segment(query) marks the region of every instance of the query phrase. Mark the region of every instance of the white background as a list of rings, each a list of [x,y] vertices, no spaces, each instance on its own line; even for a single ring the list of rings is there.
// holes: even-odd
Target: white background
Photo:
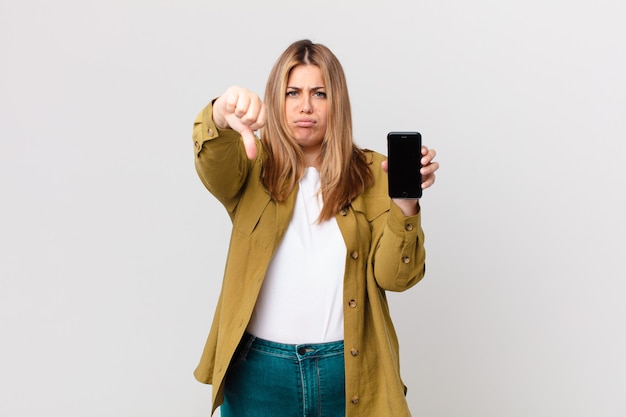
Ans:
[[[625,198],[626,80],[626,5],[619,0],[329,1],[39,0],[0,1],[0,416],[208,416],[211,390],[191,377],[209,328],[218,293],[229,236],[229,221],[223,209],[202,186],[193,169],[192,121],[204,105],[230,85],[238,83],[262,94],[272,63],[290,42],[306,37],[330,47],[344,64],[352,97],[356,142],[384,153],[388,130],[420,130],[426,144],[437,149],[441,167],[435,187],[426,192],[421,205],[427,240],[427,277],[411,291],[389,296],[402,347],[402,367],[413,415],[435,417],[626,416]]]

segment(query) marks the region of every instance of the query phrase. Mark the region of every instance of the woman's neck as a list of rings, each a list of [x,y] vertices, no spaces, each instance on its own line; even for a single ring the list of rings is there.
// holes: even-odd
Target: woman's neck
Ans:
[[[304,161],[306,167],[314,167],[318,169],[319,170],[321,166],[321,153],[319,150],[313,151],[308,151],[305,149],[303,149],[303,153]]]

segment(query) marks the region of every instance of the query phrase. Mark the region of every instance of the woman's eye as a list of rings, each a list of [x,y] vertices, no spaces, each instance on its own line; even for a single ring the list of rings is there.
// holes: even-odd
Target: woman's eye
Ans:
[[[317,91],[315,94],[316,97],[321,98],[325,98],[327,97],[326,93],[321,91]]]
[[[297,91],[291,90],[292,91],[287,91],[286,96],[289,97],[293,97],[297,96]]]

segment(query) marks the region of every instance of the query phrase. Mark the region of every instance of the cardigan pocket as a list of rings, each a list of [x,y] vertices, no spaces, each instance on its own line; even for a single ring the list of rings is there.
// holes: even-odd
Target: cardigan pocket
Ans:
[[[382,215],[386,213],[390,210],[390,206],[391,200],[386,196],[370,196],[364,197],[362,196],[355,199],[351,204],[354,210],[358,212],[362,212],[365,216],[368,222],[371,222]]]

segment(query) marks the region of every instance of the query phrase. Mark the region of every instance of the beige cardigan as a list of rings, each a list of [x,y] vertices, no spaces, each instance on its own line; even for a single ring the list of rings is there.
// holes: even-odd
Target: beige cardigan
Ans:
[[[385,157],[369,150],[368,154],[376,184],[355,199],[349,207],[337,214],[336,218],[347,248],[343,295],[344,303],[344,330],[346,393],[346,417],[401,417],[410,415],[405,397],[406,389],[400,377],[398,342],[388,309],[385,291],[403,291],[413,286],[424,276],[425,262],[424,237],[420,221],[420,213],[406,218],[388,196],[386,175],[379,166]],[[260,180],[263,151],[261,143],[257,142],[259,151],[256,160],[248,160],[239,134],[231,130],[218,130],[212,119],[212,105],[208,104],[196,118],[193,131],[196,170],[205,187],[225,206],[233,223],[231,239],[221,290],[212,326],[199,364],[194,373],[198,381],[213,385],[213,412],[223,401],[224,378],[234,352],[250,320],[268,265],[289,223],[294,208],[296,189],[283,204],[272,200]]]

